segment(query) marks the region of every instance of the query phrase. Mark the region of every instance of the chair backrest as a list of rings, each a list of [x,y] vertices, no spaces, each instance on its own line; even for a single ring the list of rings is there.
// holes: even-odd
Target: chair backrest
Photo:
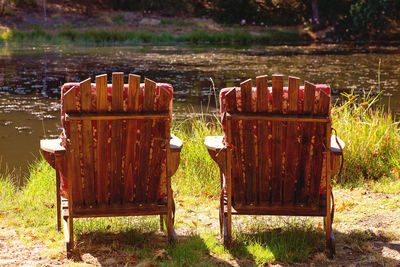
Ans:
[[[325,85],[318,86],[305,82],[304,87],[300,87],[299,78],[289,77],[288,88],[283,88],[283,75],[272,75],[272,88],[268,86],[267,76],[257,77],[256,88],[252,87],[251,79],[241,83],[240,88],[234,88],[224,91],[222,106],[224,128],[227,146],[231,149],[231,169],[233,202],[235,206],[258,205],[295,205],[320,207],[326,205],[326,197],[322,194],[327,182],[321,181],[321,177],[326,177],[326,168],[322,168],[327,155],[327,148],[330,141],[330,87]]]
[[[74,209],[93,209],[101,207],[117,207],[128,203],[141,205],[146,204],[157,204],[160,179],[166,173],[166,151],[169,147],[170,131],[170,116],[172,96],[172,92],[150,80],[145,78],[144,86],[140,84],[140,76],[130,74],[128,84],[124,86],[124,73],[112,73],[112,85],[107,85],[107,74],[96,76],[96,83],[91,85],[90,78],[74,86],[63,94],[62,109],[62,118],[66,136],[68,193]]]

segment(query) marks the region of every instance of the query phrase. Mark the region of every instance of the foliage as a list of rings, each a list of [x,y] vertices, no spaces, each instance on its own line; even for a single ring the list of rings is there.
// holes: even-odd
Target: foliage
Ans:
[[[384,0],[380,1],[370,0],[340,0],[335,2],[339,7],[334,7],[327,3],[322,14],[328,18],[329,25],[334,25],[334,30],[331,36],[337,39],[354,40],[367,40],[373,38],[384,38],[386,33],[387,33],[394,22],[399,20],[400,16],[400,2],[395,0]],[[325,2],[330,2],[326,0],[322,0]]]
[[[181,0],[154,0],[150,1],[146,0],[111,0],[112,5],[114,9],[133,10],[143,10],[147,11],[152,10],[161,10],[172,9],[176,11],[185,10],[189,8],[195,1]]]
[[[35,8],[37,7],[37,3],[36,0],[12,0],[12,1],[15,5],[16,7],[21,8]]]
[[[271,0],[260,1],[252,0],[242,0],[238,1],[232,0],[219,0],[214,2],[214,18],[221,23],[238,24],[243,20],[245,20],[246,24],[252,25],[254,23],[257,25],[263,24],[264,25],[293,25],[303,23],[308,15],[307,6],[302,1],[286,0],[275,1]]]

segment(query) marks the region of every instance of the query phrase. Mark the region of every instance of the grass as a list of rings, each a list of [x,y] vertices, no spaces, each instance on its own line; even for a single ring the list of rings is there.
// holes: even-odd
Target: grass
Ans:
[[[263,45],[280,44],[299,44],[308,40],[300,32],[285,30],[268,30],[262,33],[255,35],[248,33],[250,32],[236,30],[232,31],[214,32],[199,30],[175,34],[165,31],[142,31],[144,30],[132,31],[104,30],[85,30],[83,31],[69,27],[53,32],[47,32],[37,27],[30,31],[10,30],[6,31],[0,35],[0,41],[4,43],[28,43],[49,44],[47,43],[60,44],[132,44],[155,43],[153,44],[172,43],[207,44],[216,45],[242,45],[259,44]],[[123,17],[115,17],[114,20],[123,23]]]
[[[183,194],[187,195],[194,194],[213,195],[215,196],[219,194],[219,169],[210,157],[204,144],[204,137],[209,136],[221,135],[222,131],[217,117],[211,116],[192,114],[194,115],[189,115],[187,119],[175,125],[176,133],[179,138],[183,141],[184,145],[181,155],[180,169],[179,168],[174,181],[174,186]]]
[[[203,144],[205,136],[222,134],[218,117],[192,114],[187,116],[186,120],[174,123],[173,132],[184,141],[180,167],[173,178],[174,193],[177,209],[175,224],[178,236],[177,242],[168,244],[164,235],[158,231],[158,218],[154,216],[138,217],[77,219],[74,226],[79,251],[95,255],[100,261],[111,257],[126,265],[145,262],[167,266],[218,266],[222,264],[261,265],[277,261],[289,263],[309,261],[312,256],[324,250],[322,224],[314,219],[283,219],[279,217],[244,216],[234,217],[233,224],[234,244],[229,250],[220,243],[218,218],[219,170],[209,156]],[[342,175],[336,178],[336,185],[342,187],[359,188],[390,194],[394,197],[373,200],[365,199],[363,193],[355,193],[349,198],[338,194],[335,231],[340,231],[338,225],[345,224],[358,229],[357,223],[363,222],[366,212],[370,216],[378,216],[387,210],[395,212],[399,209],[400,199],[395,195],[400,192],[399,165],[400,153],[399,144],[400,136],[398,123],[382,109],[374,107],[374,101],[378,98],[364,98],[361,104],[354,95],[350,94],[346,103],[332,110],[334,126],[346,144],[345,155],[345,164]],[[55,207],[55,171],[42,159],[31,165],[27,183],[23,188],[16,188],[11,181],[11,177],[0,177],[0,223],[18,230],[18,236],[29,244],[33,242],[44,242],[48,248],[47,255],[56,259],[64,249],[63,244],[63,234],[56,232]],[[368,250],[370,243],[369,231],[360,231],[356,233],[339,232],[338,237],[343,242],[353,242],[354,251]],[[397,236],[394,224],[387,236]]]
[[[379,99],[379,95],[374,97],[370,96],[362,97],[352,94],[344,94],[347,99],[344,104],[332,110],[333,125],[341,139],[345,142],[346,146],[344,151],[345,163],[342,174],[336,178],[336,182],[343,186],[348,186],[352,187],[361,185],[368,181],[378,190],[385,187],[373,185],[378,180],[385,182],[384,184],[394,182],[395,186],[390,192],[399,192],[400,150],[400,131],[399,122],[395,120],[390,112],[385,112],[382,107],[377,107],[377,102]]]

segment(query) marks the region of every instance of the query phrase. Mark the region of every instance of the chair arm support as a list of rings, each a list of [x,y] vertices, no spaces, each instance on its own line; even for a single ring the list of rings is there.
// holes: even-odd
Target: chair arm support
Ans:
[[[62,140],[60,138],[58,139],[46,139],[40,140],[40,149],[42,150],[43,154],[44,157],[49,164],[55,169],[61,170],[64,166],[64,157],[66,149],[61,145]]]
[[[171,133],[170,148],[168,158],[167,174],[170,178],[175,173],[179,166],[180,160],[180,154],[183,144],[182,140],[181,140],[177,137]]]
[[[332,135],[331,138],[331,153],[333,153],[335,155],[342,155],[345,147],[345,143],[338,137],[336,135]]]
[[[180,152],[182,148],[183,144],[182,139],[181,141],[178,137],[171,133],[170,146],[170,150],[174,152]]]
[[[40,140],[40,146],[41,150],[42,150],[49,153],[56,154],[60,153],[61,154],[65,153],[66,149],[61,145],[62,139],[60,138],[58,139],[44,139]]]
[[[226,164],[226,148],[224,144],[223,143],[223,136],[206,136],[205,139],[204,143],[207,148],[209,153],[211,157],[218,165],[223,174],[224,172],[225,174]]]

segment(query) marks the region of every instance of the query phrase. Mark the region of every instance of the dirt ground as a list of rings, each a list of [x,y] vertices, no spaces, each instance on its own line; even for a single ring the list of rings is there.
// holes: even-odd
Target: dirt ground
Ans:
[[[334,222],[334,228],[336,239],[336,256],[334,260],[329,260],[323,252],[315,253],[304,264],[295,264],[295,266],[400,266],[400,195],[373,193],[362,190],[353,191],[345,190],[335,190],[336,204],[336,218]],[[90,242],[83,237],[74,254],[73,261],[67,260],[64,246],[59,246],[57,256],[50,256],[45,251],[49,249],[41,240],[35,240],[28,242],[21,240],[16,230],[9,227],[4,227],[5,223],[0,220],[0,266],[45,266],[66,265],[73,262],[93,266],[136,266],[153,266],[148,262],[140,262],[135,258],[130,258],[116,246],[104,246],[104,240],[111,239],[113,244],[124,238],[118,234],[112,234],[105,236],[103,242]],[[218,256],[210,253],[209,257],[217,264],[223,266],[247,266],[253,263],[246,259],[233,258],[229,260],[219,258]],[[216,215],[210,218],[208,207],[203,207],[196,211],[197,222],[201,222],[207,217],[209,228],[218,232],[218,220]],[[176,231],[179,239],[184,239],[198,231],[192,228],[178,227]],[[166,242],[165,234],[159,231],[150,242]],[[177,208],[177,219],[186,220],[185,211]],[[277,262],[269,266],[287,266],[287,264]],[[318,223],[317,228],[321,227]]]

